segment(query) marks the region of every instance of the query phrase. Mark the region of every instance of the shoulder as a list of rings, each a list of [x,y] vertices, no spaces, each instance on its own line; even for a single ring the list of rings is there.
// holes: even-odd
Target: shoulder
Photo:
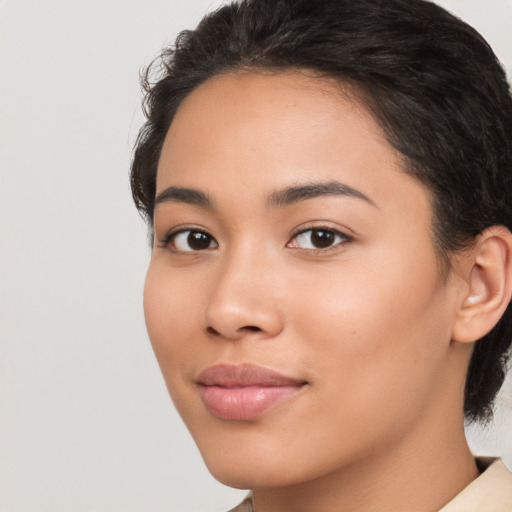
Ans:
[[[250,494],[244,499],[245,500],[236,507],[230,510],[229,512],[254,512],[253,506],[252,503],[252,495]]]
[[[477,462],[482,471],[481,475],[462,491],[449,503],[438,512],[475,512],[484,510],[487,512],[508,512],[512,511],[512,475],[504,464],[500,459],[484,458],[478,458]]]

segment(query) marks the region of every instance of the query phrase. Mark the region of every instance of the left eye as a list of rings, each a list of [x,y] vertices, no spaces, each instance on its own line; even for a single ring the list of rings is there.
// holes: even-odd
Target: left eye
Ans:
[[[349,240],[349,237],[335,230],[324,228],[317,228],[315,229],[308,229],[297,234],[287,245],[288,247],[313,250],[323,249],[327,249],[341,243]]]
[[[196,230],[185,230],[172,235],[170,242],[176,252],[190,252],[201,251],[216,247],[216,243],[212,236],[204,232]]]

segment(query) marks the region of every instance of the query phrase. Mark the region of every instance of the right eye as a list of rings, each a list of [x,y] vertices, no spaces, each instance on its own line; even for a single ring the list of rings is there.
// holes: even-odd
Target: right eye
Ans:
[[[203,231],[191,229],[187,229],[170,234],[166,239],[162,245],[166,246],[170,246],[173,251],[178,252],[193,252],[202,251],[218,247],[217,243],[213,237],[207,233]]]

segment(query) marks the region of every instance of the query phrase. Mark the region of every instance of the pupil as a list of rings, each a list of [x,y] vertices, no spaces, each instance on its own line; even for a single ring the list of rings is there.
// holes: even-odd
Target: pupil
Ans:
[[[333,232],[329,231],[321,230],[314,230],[311,235],[311,240],[313,245],[318,248],[325,248],[331,246],[334,241],[335,236]]]
[[[202,250],[207,249],[210,245],[210,237],[204,233],[198,232],[191,232],[188,236],[187,241],[190,247],[194,250]]]

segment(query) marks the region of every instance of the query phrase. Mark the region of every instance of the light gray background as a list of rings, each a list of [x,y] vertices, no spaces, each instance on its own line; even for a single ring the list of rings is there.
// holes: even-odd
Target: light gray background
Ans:
[[[145,332],[141,295],[145,269],[149,258],[144,225],[131,204],[127,174],[133,142],[141,122],[138,70],[154,57],[163,43],[172,41],[179,30],[195,26],[203,13],[220,3],[207,0],[0,0],[0,486],[0,511],[5,512],[224,511],[237,502],[244,493],[224,488],[209,476],[196,449],[170,403]],[[480,29],[508,68],[512,69],[512,0],[447,0],[440,2]],[[502,393],[495,426],[483,434],[478,428],[469,433],[475,451],[502,454],[512,469],[512,386],[509,379],[507,392]]]

